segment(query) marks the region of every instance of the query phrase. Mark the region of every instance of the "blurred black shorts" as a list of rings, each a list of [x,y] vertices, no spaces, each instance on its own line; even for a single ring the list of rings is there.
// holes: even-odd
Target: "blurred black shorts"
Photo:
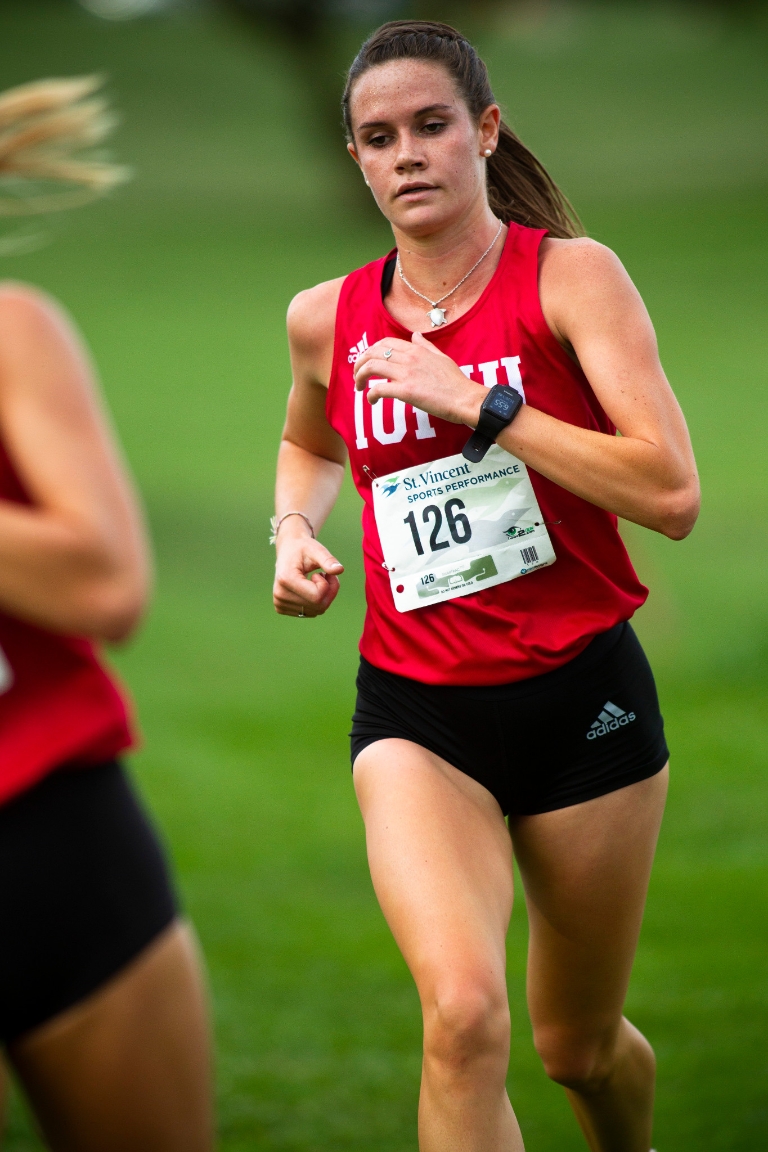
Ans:
[[[351,735],[352,763],[367,746],[381,739],[400,738],[421,745],[479,782],[493,794],[505,815],[533,815],[587,801],[659,773],[669,758],[655,684],[648,661],[630,624],[625,622],[595,637],[583,652],[565,665],[543,675],[503,685],[473,687],[429,685],[380,670],[362,658],[357,679],[358,694]]]
[[[162,849],[119,763],[112,762],[94,767],[59,769],[0,809],[0,1042],[6,1043],[47,1022],[100,987],[141,952],[175,919],[177,907]]]

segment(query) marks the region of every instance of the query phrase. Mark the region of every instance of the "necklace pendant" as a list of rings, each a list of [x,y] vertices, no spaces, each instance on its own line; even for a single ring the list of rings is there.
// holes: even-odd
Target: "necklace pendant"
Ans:
[[[433,328],[440,327],[446,323],[446,313],[447,309],[439,308],[434,306],[427,314]]]

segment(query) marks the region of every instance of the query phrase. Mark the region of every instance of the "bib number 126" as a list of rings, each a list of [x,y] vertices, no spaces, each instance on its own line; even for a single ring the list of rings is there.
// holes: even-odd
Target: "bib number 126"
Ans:
[[[470,462],[458,453],[372,481],[373,509],[394,605],[398,612],[407,612],[486,590],[554,563],[555,556],[525,464],[494,444],[481,462]]]
[[[446,502],[442,510],[437,504],[431,504],[423,508],[422,519],[427,528],[432,524],[428,539],[430,549],[433,553],[450,547],[450,539],[440,539],[444,516],[450,536],[455,544],[466,544],[471,538],[472,532],[469,520],[462,510],[466,507],[460,498],[452,498]],[[425,554],[425,550],[416,520],[415,512],[411,511],[402,521],[409,526],[417,554],[421,556]]]

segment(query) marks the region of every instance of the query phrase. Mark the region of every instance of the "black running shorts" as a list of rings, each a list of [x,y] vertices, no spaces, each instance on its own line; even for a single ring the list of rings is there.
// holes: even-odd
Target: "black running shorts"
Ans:
[[[630,623],[622,623],[594,638],[582,653],[562,667],[534,678],[496,686],[464,687],[425,684],[378,669],[362,658],[357,681],[358,694],[351,735],[352,762],[370,743],[387,738],[405,739],[428,749],[482,784],[493,794],[505,815],[535,814],[570,806],[608,793],[658,773],[669,757],[652,671]]]
[[[0,954],[0,1042],[7,1043],[46,1022],[90,994],[137,956],[176,917],[176,904],[162,850],[118,762],[93,767],[57,770],[31,789],[0,808],[0,923],[3,927]]]

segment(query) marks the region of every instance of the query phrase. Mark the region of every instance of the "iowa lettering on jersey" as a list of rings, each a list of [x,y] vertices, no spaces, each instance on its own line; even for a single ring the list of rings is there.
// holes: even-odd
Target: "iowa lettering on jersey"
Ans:
[[[366,402],[364,392],[354,390],[354,407],[356,442],[357,449],[365,449],[369,447],[366,412],[370,421],[370,431],[377,442],[383,445],[401,443],[408,433],[410,422],[417,440],[428,439],[436,436],[436,432],[430,421],[429,414],[398,399],[392,400],[391,428],[385,428],[385,406],[382,401],[372,407]],[[477,377],[472,374],[479,375],[484,386],[489,389],[499,383],[506,383],[517,391],[526,400],[521,376],[519,356],[503,356],[498,359],[472,365],[461,365],[460,369],[469,380]],[[354,365],[359,357],[370,346],[365,332],[362,339],[349,349],[348,362]],[[408,418],[408,409],[415,417],[415,428]],[[506,380],[498,378],[500,368],[504,370]],[[378,377],[369,381],[369,386],[380,381]]]

